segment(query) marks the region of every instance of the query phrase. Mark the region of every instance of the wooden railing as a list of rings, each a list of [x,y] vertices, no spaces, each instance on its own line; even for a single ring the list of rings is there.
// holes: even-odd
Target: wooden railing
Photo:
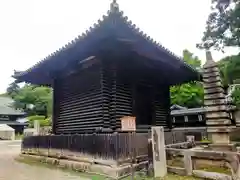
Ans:
[[[112,134],[87,134],[65,135],[57,135],[35,136],[29,136],[24,138],[22,142],[22,152],[29,153],[37,153],[41,151],[45,150],[45,156],[51,156],[49,152],[58,152],[59,156],[69,156],[73,154],[83,154],[89,156],[93,158],[110,159],[120,161],[124,161],[131,158],[130,156],[141,157],[148,156],[148,134],[144,133],[116,133]]]
[[[225,152],[205,150],[201,150],[187,149],[190,147],[189,142],[185,142],[187,143],[182,143],[171,145],[166,146],[166,151],[168,162],[168,172],[169,172],[181,175],[191,175],[202,178],[211,179],[231,179],[236,180],[240,179],[240,154],[236,152]],[[197,164],[197,160],[200,163],[208,162],[210,167],[214,167],[214,163],[220,163],[215,165],[219,167],[214,169],[216,170],[219,169],[218,173],[212,169],[207,169],[205,165],[205,169],[198,169]],[[219,168],[221,168],[219,164],[225,165],[224,171]],[[200,144],[202,143],[197,143]]]

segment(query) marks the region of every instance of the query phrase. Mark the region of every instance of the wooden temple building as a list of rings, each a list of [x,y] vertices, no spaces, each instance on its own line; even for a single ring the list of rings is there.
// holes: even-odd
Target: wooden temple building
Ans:
[[[120,119],[125,116],[132,116],[136,117],[136,124],[137,130],[147,129],[154,125],[163,126],[167,128],[172,128],[172,122],[170,116],[170,86],[200,79],[199,73],[174,54],[145,34],[120,11],[117,2],[113,1],[107,14],[92,27],[84,33],[66,45],[25,71],[15,73],[14,78],[20,82],[24,82],[52,87],[54,92],[53,128],[54,134],[65,134],[93,132],[99,129],[109,129],[115,131],[121,129],[121,124]]]

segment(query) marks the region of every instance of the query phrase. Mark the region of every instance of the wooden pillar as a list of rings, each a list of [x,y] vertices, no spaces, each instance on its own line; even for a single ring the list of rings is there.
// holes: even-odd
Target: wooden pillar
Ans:
[[[171,101],[170,96],[170,87],[167,87],[166,92],[167,90],[166,95],[166,97],[165,102],[166,100],[165,104],[167,113],[167,119],[166,117],[167,123],[167,125],[169,129],[172,129],[173,125],[172,118],[171,117],[171,113],[170,106],[171,102],[169,101]]]
[[[56,125],[58,117],[59,110],[58,109],[58,91],[57,91],[58,89],[56,80],[54,80],[53,87],[53,102],[52,107],[53,105],[52,120],[52,133],[55,134],[57,133]]]
[[[102,62],[101,67],[101,84],[102,98],[103,120],[103,128],[111,128],[111,123],[110,108],[111,96],[110,98],[111,92],[111,77],[109,76],[107,64],[106,66],[105,62]]]
[[[116,113],[117,103],[116,105],[117,97],[116,95],[117,91],[117,73],[116,64],[112,64],[110,71],[111,71],[111,96],[110,94],[111,98],[110,109],[111,122],[111,126],[113,130],[116,130],[117,126],[116,128],[117,118]]]

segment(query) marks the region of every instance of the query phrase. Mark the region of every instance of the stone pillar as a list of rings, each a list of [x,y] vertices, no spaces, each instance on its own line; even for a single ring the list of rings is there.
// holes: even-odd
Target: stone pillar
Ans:
[[[40,133],[40,124],[38,120],[34,120],[34,135],[39,135]]]
[[[195,141],[195,136],[186,136],[187,142],[189,142],[194,143]]]
[[[154,176],[156,178],[162,178],[167,175],[167,165],[166,158],[165,143],[164,132],[164,128],[159,126],[154,126],[156,127],[152,127],[151,132],[152,130],[152,144],[153,158]]]
[[[206,120],[208,136],[209,136],[211,141],[213,145],[226,145],[230,143],[229,134],[234,127],[230,119],[229,114],[227,111],[227,103],[225,99],[224,89],[223,88],[218,67],[216,62],[212,59],[211,51],[207,51],[206,54],[206,62],[203,67],[203,74],[204,96],[204,105],[207,111],[206,114]]]

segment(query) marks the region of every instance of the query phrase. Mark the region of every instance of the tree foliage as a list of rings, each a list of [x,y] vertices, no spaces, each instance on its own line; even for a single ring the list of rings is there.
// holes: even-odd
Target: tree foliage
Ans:
[[[240,107],[240,87],[237,87],[233,93],[232,97],[233,95],[233,100],[234,104],[238,107]]]
[[[236,80],[240,79],[240,55],[232,55],[234,56],[229,56],[222,59],[218,62],[221,76],[224,87],[228,87],[229,84],[233,84],[236,83]]]
[[[192,82],[188,83],[171,87],[170,91],[171,93],[171,104],[177,104],[182,106],[191,107],[197,107],[202,105],[203,103],[203,90],[202,85],[198,82]],[[190,65],[195,68],[200,68],[201,66],[201,61],[197,58],[199,57],[194,56],[193,53],[189,52],[188,50],[184,50],[183,53],[183,59]]]
[[[52,112],[52,89],[47,87],[38,86],[30,85],[27,84],[21,88],[18,88],[17,91],[8,91],[10,88],[7,89],[9,95],[15,100],[15,105],[14,103],[15,108],[19,108],[22,109],[30,115],[42,115],[46,116],[51,114]],[[33,109],[29,108],[29,105],[33,105]],[[12,87],[12,84],[9,86]]]
[[[12,82],[9,86],[6,91],[7,91],[6,94],[13,98],[14,98],[15,95],[17,95],[20,88],[18,84],[14,81],[15,82]]]
[[[223,85],[225,89],[226,90],[229,86],[230,85],[236,84],[240,84],[240,55],[232,55],[234,56],[229,56],[222,59],[218,62],[220,71],[220,73]],[[235,104],[239,107],[240,107],[240,99],[239,97],[240,93],[240,89],[238,85],[237,87],[232,95],[234,103]]]
[[[37,121],[35,120],[39,121],[40,126],[42,127],[47,126],[51,126],[52,120],[51,121],[51,116],[47,118],[44,116],[38,115],[34,115],[36,116],[29,116],[28,119],[29,127],[34,127],[34,121]]]
[[[224,46],[232,46],[239,47],[240,45],[240,0],[212,0],[212,11],[210,14],[206,23],[206,29],[203,36],[202,41],[202,43],[198,44],[197,43],[197,47],[207,49],[211,47],[215,47],[217,49],[221,49],[222,51]]]

